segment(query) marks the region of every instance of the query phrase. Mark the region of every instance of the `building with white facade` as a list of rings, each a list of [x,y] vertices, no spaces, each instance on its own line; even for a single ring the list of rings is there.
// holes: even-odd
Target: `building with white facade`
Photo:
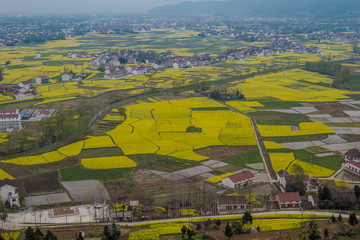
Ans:
[[[19,201],[19,199],[18,190],[14,181],[7,179],[3,179],[5,180],[0,181],[0,198],[5,204],[7,200],[11,208],[12,207],[20,206]]]
[[[0,131],[5,131],[8,129],[12,128],[15,130],[19,130],[22,128],[21,121],[21,117],[19,113],[18,109],[3,109],[5,110],[0,110]]]
[[[254,174],[248,170],[230,176],[222,179],[222,185],[233,189],[236,188],[244,187],[251,183],[255,177]]]

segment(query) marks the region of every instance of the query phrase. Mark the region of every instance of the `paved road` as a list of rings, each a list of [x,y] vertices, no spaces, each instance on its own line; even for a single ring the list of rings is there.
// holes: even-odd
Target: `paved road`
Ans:
[[[206,219],[210,218],[212,219],[232,217],[240,217],[244,214],[232,214],[228,215],[219,215],[203,216],[189,217],[177,218],[157,220],[148,221],[134,222],[126,222],[116,223],[122,226],[134,226],[138,224],[144,224],[163,223],[177,221],[191,221],[197,219]],[[260,215],[284,214],[307,214],[314,215],[314,217],[318,215],[327,216],[331,217],[333,215],[338,217],[339,213],[332,212],[310,211],[272,211],[270,212],[260,212],[252,213],[253,216]],[[8,222],[2,222],[4,229],[14,231],[20,229],[24,229],[30,226],[40,226],[33,224],[11,223],[7,221]],[[53,227],[59,227],[59,223],[49,224],[43,225],[50,228]],[[77,226],[81,224],[78,222],[68,222],[67,226]],[[342,213],[342,218],[348,218],[349,214]],[[90,225],[103,225],[107,223],[96,223],[94,222]],[[61,226],[64,226],[65,222],[64,219]],[[84,225],[89,223],[83,223]]]
[[[274,175],[270,174],[270,173],[268,165],[269,157],[261,137],[255,120],[250,116],[243,112],[242,112],[235,108],[221,101],[217,101],[220,103],[230,109],[230,110],[243,115],[249,118],[253,128],[255,137],[256,137],[257,145],[262,158],[266,173],[270,182],[276,182],[276,181],[272,176]]]

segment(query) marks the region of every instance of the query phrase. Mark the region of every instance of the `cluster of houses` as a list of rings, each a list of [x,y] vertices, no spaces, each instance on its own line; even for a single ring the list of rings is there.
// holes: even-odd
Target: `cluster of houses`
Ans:
[[[322,57],[324,53],[314,46],[308,47],[302,44],[285,40],[280,40],[275,37],[277,41],[270,47],[262,47],[264,48],[255,47],[239,49],[234,49],[227,53],[221,54],[214,56],[210,54],[204,54],[197,56],[176,56],[170,52],[164,52],[157,55],[148,51],[146,59],[138,57],[142,51],[132,50],[122,50],[121,52],[115,53],[106,52],[100,53],[90,54],[86,52],[68,52],[65,56],[72,58],[91,58],[89,65],[95,70],[103,68],[104,73],[103,77],[106,79],[119,79],[130,76],[142,75],[146,74],[150,71],[167,68],[188,68],[201,67],[219,64],[231,60],[238,60],[243,61],[252,56],[256,56],[256,57],[277,55],[283,53],[293,52],[299,54],[314,54]]]

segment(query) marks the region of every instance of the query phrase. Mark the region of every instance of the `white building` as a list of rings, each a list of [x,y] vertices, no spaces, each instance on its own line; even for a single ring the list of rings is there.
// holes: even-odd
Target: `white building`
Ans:
[[[35,82],[38,84],[44,84],[49,83],[49,77],[45,75],[40,76],[36,77]]]
[[[223,187],[224,186],[231,188],[239,188],[243,186],[246,186],[252,182],[255,176],[253,176],[255,175],[248,170],[230,176],[223,179],[222,180]]]
[[[23,88],[27,91],[28,91],[33,89],[33,84],[32,80],[26,80],[28,81],[23,81],[19,83],[19,87],[22,88]]]
[[[22,127],[21,122],[21,118],[18,109],[6,109],[4,110],[0,110],[0,131],[5,131],[11,127],[15,130],[20,130]]]
[[[19,92],[13,95],[13,96],[16,100],[23,99],[31,98],[35,98],[36,96],[30,92],[25,93],[27,92],[22,93],[24,92]]]
[[[62,81],[72,81],[73,79],[73,74],[71,73],[66,73],[62,75]]]
[[[0,197],[1,201],[5,202],[8,201],[11,207],[20,206],[19,201],[18,189],[17,188],[15,183],[14,185],[14,182],[8,179],[3,179],[5,180],[0,181]]]
[[[246,207],[247,201],[245,196],[222,196],[218,198],[217,199],[217,210],[219,214],[231,214],[240,213],[246,211]]]
[[[355,173],[359,175],[360,175],[360,162],[356,162],[352,160],[351,160],[345,164],[345,167],[350,170],[350,171]]]

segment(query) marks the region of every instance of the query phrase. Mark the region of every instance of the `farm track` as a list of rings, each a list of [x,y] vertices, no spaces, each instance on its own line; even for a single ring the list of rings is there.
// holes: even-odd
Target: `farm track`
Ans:
[[[275,174],[272,168],[268,152],[267,151],[264,144],[258,128],[255,119],[243,112],[236,109],[222,101],[217,101],[221,104],[225,106],[231,110],[232,111],[243,115],[249,118],[253,128],[259,150],[264,164],[265,170],[269,180],[269,182],[276,182],[276,179]]]

